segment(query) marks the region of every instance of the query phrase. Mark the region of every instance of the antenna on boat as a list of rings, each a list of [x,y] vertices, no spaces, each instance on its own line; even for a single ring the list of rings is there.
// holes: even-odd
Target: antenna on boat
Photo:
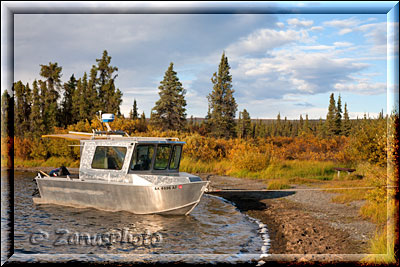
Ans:
[[[100,117],[96,115],[97,118],[101,123],[103,131],[95,131],[94,134],[107,134],[126,135],[128,138],[129,136],[126,132],[118,130],[115,131],[110,127],[109,122],[113,122],[115,118],[115,115],[111,113],[102,113],[101,109],[99,112]],[[104,131],[104,125],[102,124],[105,124],[107,128],[107,131]]]

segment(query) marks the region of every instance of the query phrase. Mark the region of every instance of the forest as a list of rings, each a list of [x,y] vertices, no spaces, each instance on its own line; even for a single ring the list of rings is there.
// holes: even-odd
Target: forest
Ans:
[[[98,111],[116,114],[116,120],[110,124],[113,129],[123,130],[131,136],[163,136],[178,137],[186,143],[180,169],[192,173],[211,173],[264,180],[270,189],[290,188],[290,184],[307,183],[318,181],[330,181],[333,186],[374,186],[374,189],[357,194],[340,191],[336,201],[343,203],[359,199],[367,200],[360,212],[362,216],[380,225],[380,230],[371,244],[371,252],[378,255],[386,245],[387,194],[386,185],[396,183],[398,175],[398,111],[385,116],[382,111],[377,117],[371,118],[366,114],[361,118],[349,119],[349,108],[339,94],[336,99],[333,92],[327,100],[327,113],[325,118],[310,120],[307,115],[296,120],[289,120],[278,113],[276,119],[264,120],[251,119],[251,114],[245,109],[238,111],[227,57],[223,52],[217,69],[211,78],[210,93],[207,97],[208,105],[204,118],[187,118],[186,109],[185,91],[171,62],[159,86],[159,96],[147,119],[144,113],[138,115],[138,104],[136,99],[132,99],[132,109],[127,117],[121,114],[122,92],[116,85],[118,68],[111,65],[111,58],[106,49],[90,70],[81,77],[71,76],[67,82],[61,82],[62,68],[55,62],[40,66],[39,78],[31,84],[18,81],[13,84],[12,93],[5,90],[2,96],[2,122],[1,149],[2,167],[62,166],[79,167],[79,148],[74,141],[40,138],[44,134],[74,131],[91,132],[102,127],[96,116]],[[354,173],[338,178],[335,174],[334,167],[349,167],[357,169]]]

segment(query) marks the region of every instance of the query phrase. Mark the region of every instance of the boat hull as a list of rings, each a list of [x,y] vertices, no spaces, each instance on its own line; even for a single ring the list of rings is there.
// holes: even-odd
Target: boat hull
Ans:
[[[140,186],[123,183],[115,183],[104,181],[72,180],[50,177],[52,178],[36,178],[41,198],[34,198],[35,204],[55,204],[76,207],[89,207],[109,211],[126,211],[138,214],[155,214],[178,215],[186,215],[190,213],[199,202],[207,186],[207,181],[192,182],[183,184],[156,186]]]

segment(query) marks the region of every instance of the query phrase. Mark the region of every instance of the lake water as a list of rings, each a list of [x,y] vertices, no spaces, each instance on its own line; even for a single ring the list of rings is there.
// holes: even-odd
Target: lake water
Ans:
[[[136,215],[126,212],[107,212],[90,208],[77,208],[54,205],[35,205],[32,201],[32,194],[35,188],[35,184],[32,180],[36,173],[22,172],[15,172],[14,183],[14,251],[23,260],[29,259],[29,255],[37,254],[52,255],[56,258],[66,254],[72,254],[82,259],[91,255],[96,256],[95,261],[105,260],[109,254],[117,260],[128,255],[132,259],[136,256],[147,254],[149,258],[156,259],[162,255],[195,255],[196,260],[203,255],[206,262],[208,255],[218,255],[235,259],[254,258],[256,254],[262,254],[261,248],[264,244],[259,226],[257,221],[241,213],[230,203],[221,198],[208,195],[204,195],[199,205],[187,216]],[[2,209],[2,232],[7,227]],[[2,178],[2,189],[6,185]],[[5,200],[2,195],[2,205]]]

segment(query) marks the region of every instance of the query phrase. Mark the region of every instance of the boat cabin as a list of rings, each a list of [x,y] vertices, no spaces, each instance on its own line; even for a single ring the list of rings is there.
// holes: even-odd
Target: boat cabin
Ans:
[[[146,174],[179,175],[179,167],[183,149],[184,142],[180,141],[176,138],[131,137],[115,137],[115,138],[95,140],[81,140],[82,154],[81,153],[80,177],[96,179],[100,176],[119,177],[129,174]]]

